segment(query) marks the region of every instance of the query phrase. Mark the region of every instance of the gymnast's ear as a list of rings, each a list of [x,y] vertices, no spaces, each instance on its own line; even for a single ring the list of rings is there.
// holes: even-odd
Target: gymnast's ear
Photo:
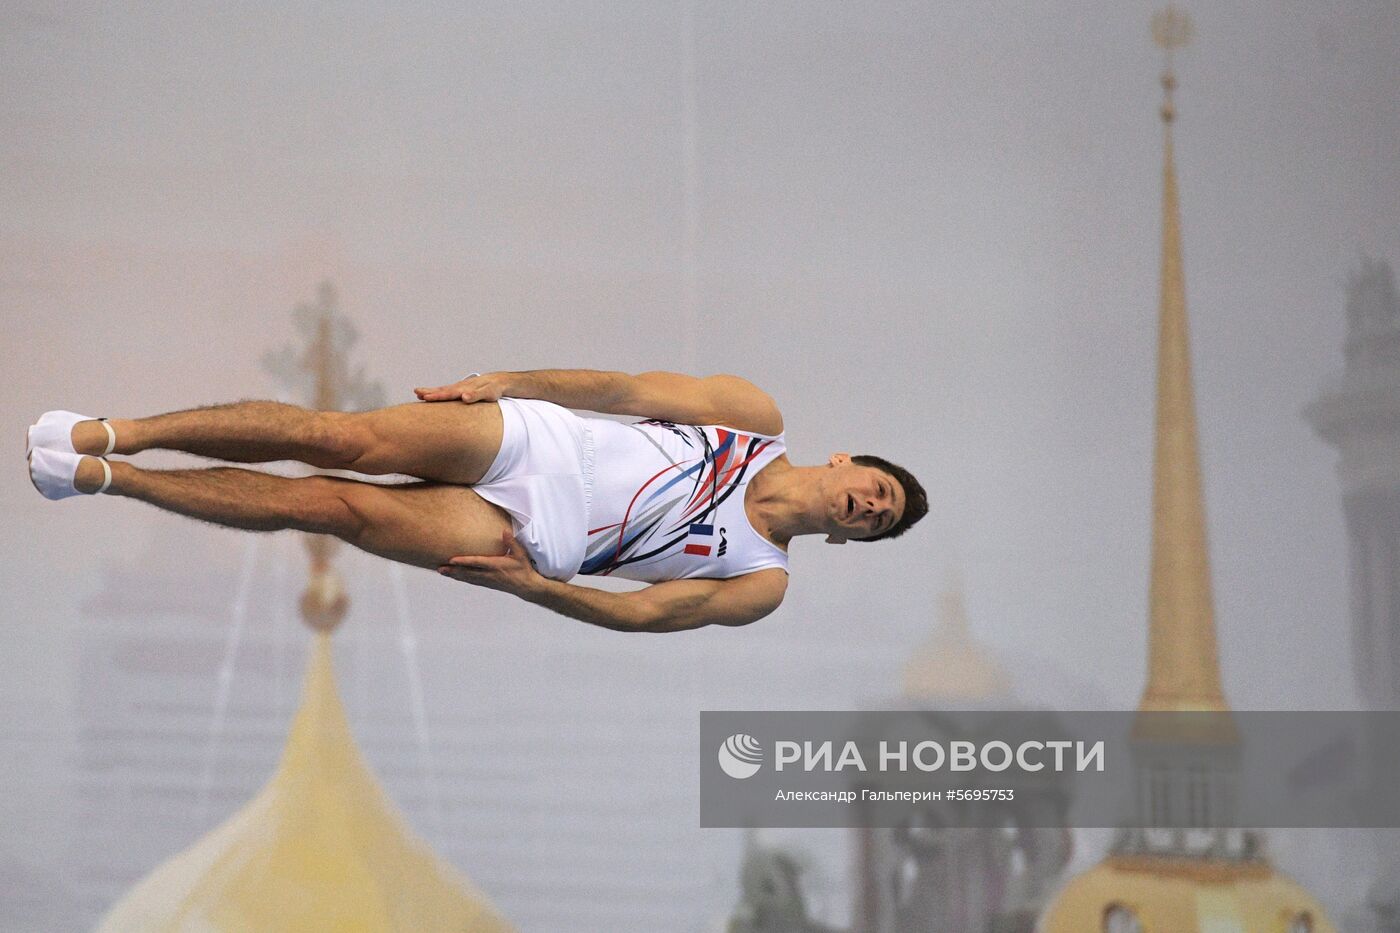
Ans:
[[[847,542],[847,538],[834,534],[830,534],[825,538],[825,542],[829,544],[843,544]]]
[[[831,455],[828,461],[828,465],[834,467],[838,467],[852,463],[852,458],[849,453],[839,452]]]

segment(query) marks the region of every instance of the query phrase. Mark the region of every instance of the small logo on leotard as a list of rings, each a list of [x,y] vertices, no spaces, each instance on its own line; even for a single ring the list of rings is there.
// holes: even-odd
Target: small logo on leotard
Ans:
[[[668,430],[683,440],[687,446],[694,446],[693,442],[690,436],[676,424],[673,422],[654,419],[650,419],[639,422],[639,424],[648,425],[652,425],[664,428]]]
[[[726,554],[727,548],[727,544],[726,529],[722,527],[719,529],[720,537],[720,542],[717,551],[717,556],[722,557]]]
[[[715,541],[714,526],[710,524],[694,523],[689,526],[687,537],[685,538],[684,554],[707,557],[712,554]],[[722,541],[720,545],[722,554],[724,545]]]

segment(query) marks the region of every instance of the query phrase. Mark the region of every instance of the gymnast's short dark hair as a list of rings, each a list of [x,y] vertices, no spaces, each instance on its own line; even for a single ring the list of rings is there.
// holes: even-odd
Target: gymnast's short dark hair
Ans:
[[[928,504],[926,491],[914,476],[906,469],[877,456],[864,454],[851,457],[853,463],[878,469],[893,477],[900,485],[904,492],[905,504],[900,519],[888,529],[875,536],[850,539],[862,541],[876,541],[900,536],[910,527],[923,518],[928,513]]]

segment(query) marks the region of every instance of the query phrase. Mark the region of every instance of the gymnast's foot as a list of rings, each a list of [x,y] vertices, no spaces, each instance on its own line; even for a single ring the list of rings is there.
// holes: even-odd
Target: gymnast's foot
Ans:
[[[57,410],[44,413],[36,423],[31,425],[27,433],[26,455],[38,447],[60,452],[106,456],[114,451],[116,444],[116,433],[111,423],[104,419],[95,419],[69,411]]]
[[[31,451],[28,459],[31,482],[46,499],[57,500],[80,494],[93,494],[106,491],[111,482],[111,468],[105,459],[39,447]]]
[[[108,419],[91,419],[77,422],[73,427],[71,433],[71,442],[76,452],[99,457],[109,455],[116,448],[116,433]]]

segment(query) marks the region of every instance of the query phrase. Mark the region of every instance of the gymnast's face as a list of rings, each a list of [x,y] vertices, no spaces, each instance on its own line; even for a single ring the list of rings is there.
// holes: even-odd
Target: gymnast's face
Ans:
[[[847,540],[867,538],[881,534],[899,521],[904,509],[904,494],[899,482],[879,468],[853,463],[849,454],[837,453],[828,460],[828,468],[823,475],[822,501],[826,510],[828,543],[843,543]]]

